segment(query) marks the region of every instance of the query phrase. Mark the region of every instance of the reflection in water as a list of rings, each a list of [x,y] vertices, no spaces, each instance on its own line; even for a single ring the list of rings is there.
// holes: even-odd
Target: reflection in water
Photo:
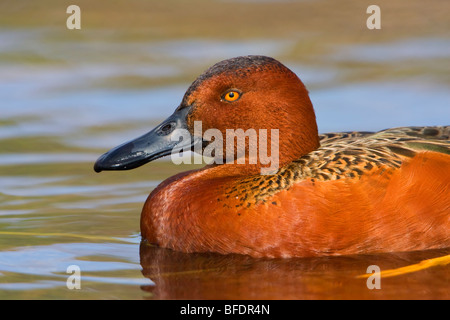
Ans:
[[[365,274],[369,265],[377,265],[383,270],[403,267],[423,260],[450,254],[450,249],[371,255],[361,255],[313,258],[273,259],[256,259],[248,256],[208,254],[186,254],[152,246],[143,241],[140,246],[140,255],[143,275],[151,280],[155,285],[141,287],[144,291],[153,293],[153,299],[448,299],[450,295],[448,288],[450,277],[449,267],[435,267],[403,276],[381,279],[381,289],[368,290],[365,279],[357,278],[358,275]]]

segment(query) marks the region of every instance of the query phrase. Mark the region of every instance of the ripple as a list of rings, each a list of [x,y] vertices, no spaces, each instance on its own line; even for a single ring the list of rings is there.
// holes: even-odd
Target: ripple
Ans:
[[[15,273],[39,276],[39,280],[43,277],[50,277],[50,279],[44,281],[40,280],[28,282],[4,283],[0,284],[0,289],[9,290],[27,290],[39,288],[47,288],[66,285],[65,281],[69,275],[66,272],[68,266],[73,265],[79,266],[81,271],[81,281],[89,281],[114,284],[141,285],[150,285],[154,284],[148,279],[143,277],[137,277],[140,273],[141,267],[137,258],[138,244],[84,243],[66,243],[64,244],[54,244],[46,246],[20,247],[13,250],[0,252],[0,271],[5,272]],[[133,270],[137,271],[133,277],[120,277],[95,276],[91,275],[83,276],[83,273],[118,271],[124,270]],[[79,260],[81,252],[83,257],[90,256],[90,260]],[[102,261],[95,261],[95,256],[102,256]],[[54,278],[62,278],[64,281],[54,281]],[[108,256],[111,261],[106,261]],[[117,261],[117,259],[129,261]]]

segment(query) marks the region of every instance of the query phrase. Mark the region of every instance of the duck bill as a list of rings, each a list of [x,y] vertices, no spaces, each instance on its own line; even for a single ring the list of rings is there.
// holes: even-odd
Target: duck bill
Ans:
[[[189,108],[184,108],[180,110],[178,109],[171,116],[149,132],[133,140],[129,141],[114,148],[99,157],[94,166],[94,171],[99,172],[106,170],[127,170],[136,168],[156,159],[169,155],[174,151],[174,148],[185,150],[194,146],[196,139],[192,138],[187,129],[186,116]]]

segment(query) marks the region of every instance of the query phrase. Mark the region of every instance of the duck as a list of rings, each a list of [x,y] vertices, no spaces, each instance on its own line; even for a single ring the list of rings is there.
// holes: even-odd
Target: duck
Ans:
[[[257,258],[277,258],[308,257],[414,251],[450,247],[450,126],[422,126],[392,128],[376,132],[356,131],[319,134],[315,113],[308,91],[298,76],[278,60],[266,56],[253,55],[237,57],[218,62],[201,74],[189,87],[172,115],[148,133],[115,147],[98,158],[94,166],[95,171],[134,169],[154,160],[183,151],[209,152],[214,161],[201,168],[180,173],[166,179],[151,192],[142,209],[140,227],[142,240],[152,245],[185,253],[206,252],[247,255]],[[255,143],[250,134],[244,137],[241,148],[235,147],[238,139],[227,139],[227,130],[255,132],[258,138],[267,137],[266,154],[277,154],[271,166],[259,154],[251,151]],[[212,129],[216,135],[208,134]]]

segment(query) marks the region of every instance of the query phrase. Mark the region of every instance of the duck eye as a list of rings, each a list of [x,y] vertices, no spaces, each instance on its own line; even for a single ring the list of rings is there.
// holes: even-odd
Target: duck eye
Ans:
[[[239,99],[241,95],[241,93],[235,90],[231,90],[226,93],[225,94],[222,99],[229,102],[233,102]]]

